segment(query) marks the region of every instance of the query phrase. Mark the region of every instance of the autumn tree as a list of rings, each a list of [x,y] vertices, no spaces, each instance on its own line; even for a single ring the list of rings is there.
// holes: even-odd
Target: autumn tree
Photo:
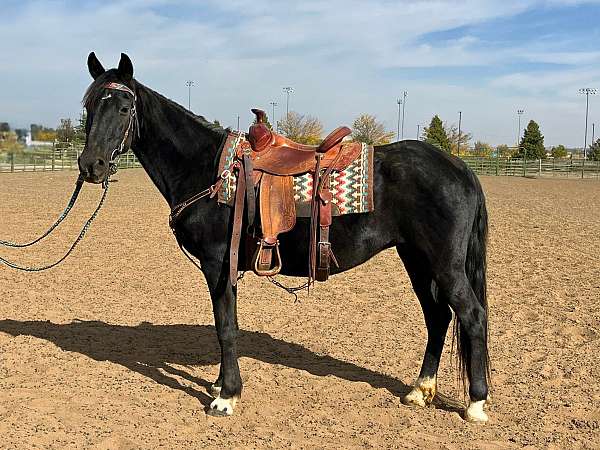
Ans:
[[[565,158],[567,155],[567,151],[564,145],[557,145],[559,146],[552,147],[551,152],[552,157],[556,159]]]
[[[56,135],[57,139],[61,142],[72,142],[75,135],[75,130],[73,126],[70,118],[65,119],[60,119],[60,124],[56,130]]]
[[[13,131],[0,131],[0,151],[5,152],[9,152],[9,153],[17,151],[22,149],[23,145],[20,143],[18,141],[16,133]]]
[[[534,159],[541,159],[546,158],[546,154],[544,144],[544,138],[540,131],[539,126],[534,120],[530,120],[519,145],[518,151],[515,156],[519,158]]]
[[[425,142],[433,145],[449,153],[451,149],[451,144],[442,122],[438,115],[435,115],[432,119],[429,126],[424,128]]]
[[[384,124],[378,121],[374,115],[366,114],[362,114],[354,120],[353,125],[352,139],[357,142],[362,142],[371,145],[381,145],[390,143],[393,139],[395,133],[386,131]]]
[[[283,135],[292,140],[302,144],[315,145],[321,142],[322,139],[323,127],[322,123],[315,117],[308,115],[303,115],[293,111],[290,111],[282,120],[278,121],[278,128]]]
[[[31,135],[33,140],[44,141],[53,141],[57,138],[56,132],[54,129],[43,127],[42,125],[32,124],[30,125]]]
[[[458,127],[454,124],[450,125],[446,123],[444,125],[444,129],[450,143],[450,149],[452,154],[458,154],[459,148],[459,140],[460,142],[460,148],[464,153],[468,148],[469,143],[472,138],[472,134],[461,130],[459,137]]]
[[[496,147],[496,152],[497,156],[502,157],[512,156],[511,155],[511,150],[508,145],[504,144],[501,144]]]
[[[483,142],[479,140],[475,142],[473,149],[473,154],[476,156],[490,156],[492,152],[492,148],[490,144]]]

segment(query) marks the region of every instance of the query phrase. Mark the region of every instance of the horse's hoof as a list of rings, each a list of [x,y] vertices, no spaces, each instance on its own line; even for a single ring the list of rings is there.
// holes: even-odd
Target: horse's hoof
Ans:
[[[238,399],[237,397],[226,398],[217,397],[210,405],[207,414],[213,416],[219,417],[230,416],[232,415],[236,404]]]
[[[213,384],[210,385],[208,390],[210,395],[214,398],[215,398],[219,397],[222,387],[217,385],[213,383]]]
[[[217,417],[227,417],[231,416],[225,412],[220,411],[209,407],[206,412],[206,413],[208,416]]]
[[[427,377],[421,378],[419,377],[412,389],[401,401],[406,405],[424,407],[432,403],[433,399],[435,396],[437,388],[436,377]]]
[[[465,412],[465,420],[472,423],[486,423],[489,419],[483,408],[485,404],[485,400],[471,402],[469,406]]]
[[[418,387],[414,387],[409,394],[402,398],[402,403],[408,406],[412,406],[425,407],[426,405],[425,398],[422,392]]]

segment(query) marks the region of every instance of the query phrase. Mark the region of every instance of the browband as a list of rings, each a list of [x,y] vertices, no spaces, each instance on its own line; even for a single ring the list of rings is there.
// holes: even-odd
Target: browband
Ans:
[[[105,88],[119,90],[126,92],[130,94],[135,98],[136,96],[133,90],[126,86],[126,85],[114,82],[109,82],[104,85]]]

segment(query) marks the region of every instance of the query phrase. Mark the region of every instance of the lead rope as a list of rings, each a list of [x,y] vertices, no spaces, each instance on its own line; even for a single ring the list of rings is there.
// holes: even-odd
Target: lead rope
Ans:
[[[19,243],[8,241],[0,240],[0,245],[3,246],[13,248],[25,248],[35,244],[42,240],[50,234],[64,221],[74,205],[84,182],[83,178],[79,176],[75,185],[75,189],[67,206],[59,217],[53,225],[43,234],[39,237],[29,242],[23,243]]]
[[[85,223],[78,236],[74,242],[65,254],[65,255],[55,262],[49,265],[37,267],[21,266],[14,263],[0,256],[0,262],[14,269],[29,272],[39,272],[47,270],[56,266],[61,263],[72,253],[83,238],[102,207],[106,198],[109,187],[108,177],[103,184],[104,191],[98,205],[90,217]],[[43,238],[39,238],[38,241],[42,239]]]

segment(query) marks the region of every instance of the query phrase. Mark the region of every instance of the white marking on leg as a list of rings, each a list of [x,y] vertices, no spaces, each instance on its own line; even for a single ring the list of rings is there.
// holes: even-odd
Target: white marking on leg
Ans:
[[[222,387],[214,384],[211,384],[209,388],[209,393],[213,398],[217,398],[220,394]]]
[[[428,404],[430,404],[435,396],[437,387],[437,382],[436,377],[418,377],[413,388],[403,399],[403,403],[408,405],[425,407]]]
[[[465,419],[470,422],[477,423],[484,423],[488,421],[488,417],[484,410],[484,406],[487,400],[481,400],[479,401],[472,401],[466,410],[465,415]]]
[[[230,416],[232,415],[236,404],[239,398],[235,396],[227,399],[218,397],[211,403],[210,408],[218,411]]]

